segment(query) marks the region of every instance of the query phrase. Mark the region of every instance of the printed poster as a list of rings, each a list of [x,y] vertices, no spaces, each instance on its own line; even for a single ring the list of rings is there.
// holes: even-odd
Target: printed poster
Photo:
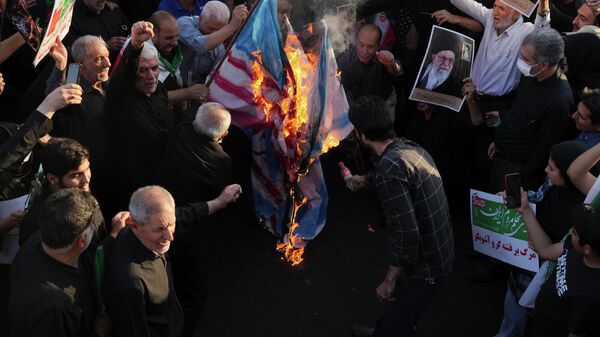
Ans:
[[[592,187],[588,193],[584,201],[585,206],[586,205],[590,205],[594,208],[598,207],[600,204],[600,179],[596,179],[596,180]]]
[[[530,17],[533,12],[537,7],[539,0],[534,1],[528,0],[502,0],[502,2],[526,16]]]
[[[410,95],[409,99],[445,107],[459,112],[464,102],[464,98],[461,92],[464,78],[470,77],[474,58],[475,43],[473,39],[459,33],[437,26],[433,26],[428,46],[417,77]]]
[[[495,195],[471,189],[471,211],[472,237],[474,250],[486,255],[517,267],[534,272],[539,270],[539,258],[536,252],[529,246],[527,230],[520,213],[513,209],[506,208],[502,197]],[[531,209],[535,212],[535,205],[530,204]]]
[[[0,260],[0,264],[11,264],[19,248],[19,228],[17,227],[4,234],[1,239]],[[29,195],[24,195],[24,196],[17,198],[0,202],[0,219],[6,218],[16,211],[22,211],[25,209]]]
[[[35,66],[47,55],[54,44],[57,36],[62,40],[68,33],[70,28],[75,0],[56,0],[51,15],[50,21],[39,49],[33,62],[34,66]]]

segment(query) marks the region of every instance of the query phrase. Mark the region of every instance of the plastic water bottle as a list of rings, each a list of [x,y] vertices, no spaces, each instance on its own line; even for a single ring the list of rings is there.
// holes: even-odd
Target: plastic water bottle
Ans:
[[[340,169],[340,173],[342,177],[346,183],[347,188],[348,188],[352,191],[358,190],[357,189],[357,187],[355,183],[351,178],[352,178],[352,174],[350,170],[345,166],[344,162],[339,162],[338,165]]]

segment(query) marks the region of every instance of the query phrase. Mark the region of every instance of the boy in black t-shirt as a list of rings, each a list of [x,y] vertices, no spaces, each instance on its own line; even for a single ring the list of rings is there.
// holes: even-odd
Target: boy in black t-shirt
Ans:
[[[542,287],[536,300],[534,315],[533,332],[533,337],[555,337],[598,336],[600,331],[600,211],[581,205],[574,207],[572,215],[572,226],[569,237],[563,242],[552,243],[537,221],[528,205],[526,196],[523,192],[522,205],[518,210],[522,215],[529,233],[529,237],[540,257],[549,260],[556,260],[556,264],[551,275]]]

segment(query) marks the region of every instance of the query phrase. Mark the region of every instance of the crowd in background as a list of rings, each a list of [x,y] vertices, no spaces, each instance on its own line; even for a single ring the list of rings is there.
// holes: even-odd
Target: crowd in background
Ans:
[[[69,35],[55,41],[50,53],[37,67],[31,66],[35,53],[7,19],[2,22],[0,58],[0,201],[29,195],[27,209],[0,219],[0,235],[19,227],[20,249],[11,265],[1,265],[0,317],[11,336],[46,336],[51,331],[61,336],[193,336],[206,301],[207,289],[201,229],[213,215],[240,199],[246,178],[250,148],[241,131],[231,124],[231,113],[220,104],[206,102],[210,90],[204,83],[249,15],[253,4],[240,1],[164,0],[133,1],[76,0]],[[519,301],[537,275],[469,252],[479,262],[469,271],[471,279],[484,282],[509,272],[503,321],[496,336],[596,336],[600,334],[600,224],[599,212],[582,204],[596,179],[600,145],[600,1],[542,0],[529,19],[500,1],[442,0],[427,2],[361,1],[347,35],[350,45],[335,52],[356,132],[335,150],[356,174],[356,185],[376,188],[389,232],[390,273],[400,265],[403,274],[394,278],[392,289],[386,289],[385,279],[376,294],[389,305],[375,329],[356,329],[357,336],[415,336],[414,326],[437,288],[427,289],[450,274],[454,257],[452,226],[467,220],[469,188],[502,194],[506,173],[520,172],[523,192],[519,208],[534,247],[544,261],[545,278],[534,306]],[[471,77],[462,79],[465,101],[459,113],[433,104],[408,100],[423,59],[441,57],[424,54],[433,24],[469,35],[477,42]],[[283,34],[288,18],[299,36],[324,13],[334,13],[343,1],[315,2],[305,7],[300,1],[278,0],[277,11]],[[411,161],[432,163],[429,169],[399,182],[385,175]],[[47,25],[53,1],[28,0],[26,8],[42,29]],[[401,285],[422,295],[414,305],[392,307],[393,296]],[[418,209],[425,203],[429,213],[406,220],[401,206]],[[78,83],[64,84],[73,63],[79,64]],[[413,241],[422,244],[434,236],[436,247],[408,249]],[[393,156],[392,150],[417,152],[416,160]],[[394,190],[394,185],[406,183],[423,194]],[[411,314],[406,327],[387,323]],[[406,230],[405,223],[411,223],[422,232]],[[408,281],[423,280],[428,284],[410,285]],[[535,216],[528,206],[530,201],[537,206]]]

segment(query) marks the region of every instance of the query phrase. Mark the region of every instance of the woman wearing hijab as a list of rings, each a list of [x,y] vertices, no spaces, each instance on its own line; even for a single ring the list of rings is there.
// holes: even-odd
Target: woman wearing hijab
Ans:
[[[570,218],[572,207],[583,202],[585,195],[573,183],[567,174],[567,170],[577,157],[584,153],[587,149],[584,143],[577,141],[566,141],[553,146],[546,170],[547,178],[538,191],[528,191],[528,200],[537,204],[536,217],[544,230],[554,243],[562,240],[568,232],[571,225]],[[533,278],[534,274],[515,267],[511,271],[508,282],[508,287],[504,304],[504,317],[496,337],[521,336],[525,325],[527,309],[519,304],[519,300]]]
[[[575,34],[568,35],[564,37],[565,45],[565,55],[567,62],[567,76],[573,92],[576,96],[580,94],[584,88],[600,88],[600,61],[600,38],[597,34],[586,30],[585,32],[579,32]],[[575,97],[575,102],[578,102],[582,99],[579,97]]]

